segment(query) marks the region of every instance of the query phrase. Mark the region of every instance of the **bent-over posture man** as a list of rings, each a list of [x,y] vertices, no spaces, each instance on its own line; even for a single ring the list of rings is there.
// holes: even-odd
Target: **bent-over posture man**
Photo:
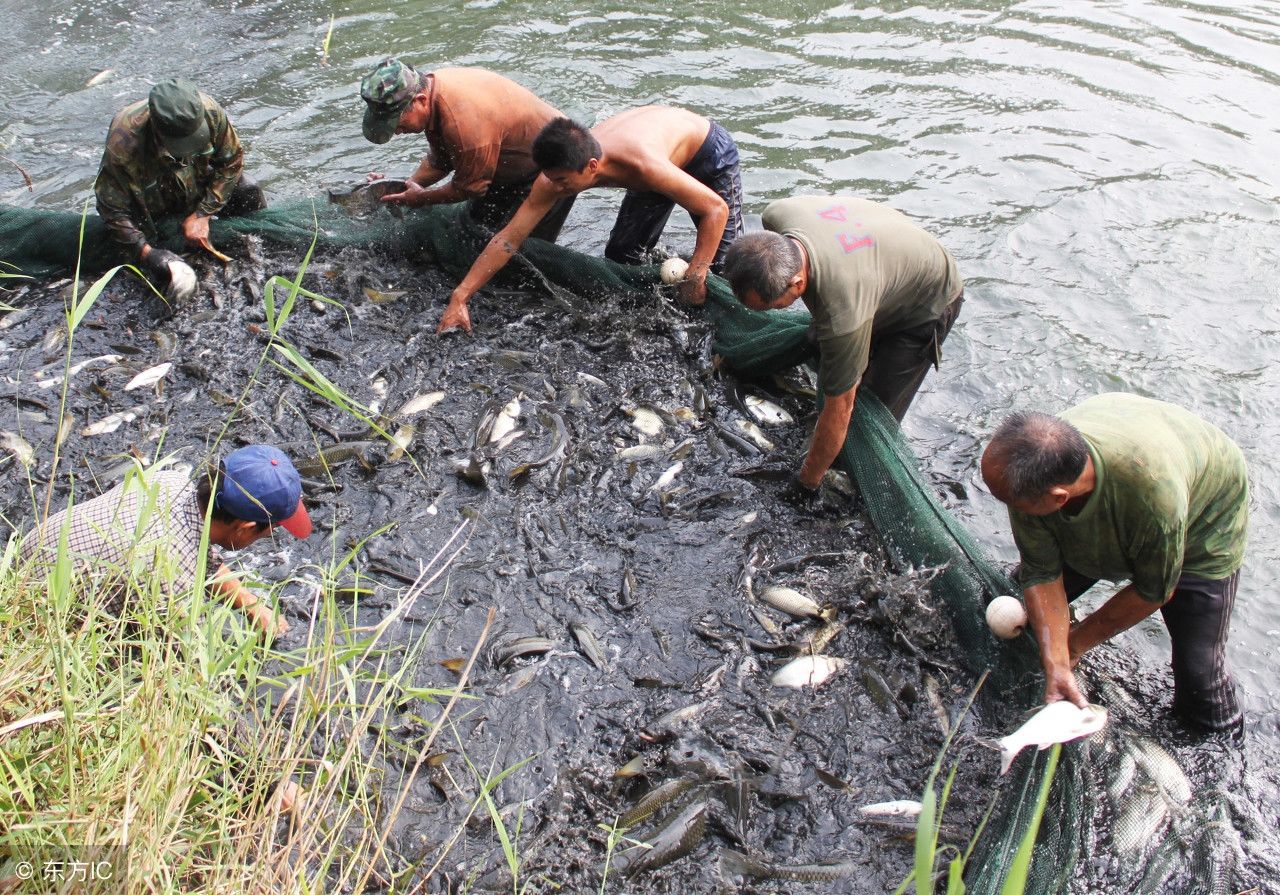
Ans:
[[[562,113],[519,84],[493,72],[476,68],[443,68],[424,74],[398,59],[389,58],[380,62],[361,84],[361,95],[367,105],[363,123],[364,137],[375,144],[384,144],[395,134],[424,134],[430,150],[407,181],[407,190],[382,197],[385,203],[415,206],[469,202],[469,216],[492,231],[505,226],[530,191],[539,171],[532,157],[532,143],[543,127]],[[534,237],[554,242],[573,203],[573,197],[561,199],[532,232]],[[431,188],[451,173],[452,177],[445,185]]]
[[[818,383],[823,402],[811,445],[797,478],[800,487],[815,491],[844,443],[859,387],[871,389],[900,422],[930,367],[940,364],[941,348],[963,303],[963,282],[952,257],[936,239],[899,212],[882,204],[850,197],[799,197],[771,202],[762,216],[764,231],[744,235],[729,248],[724,273],[740,302],[753,310],[782,309],[800,298],[813,316],[811,331],[820,351]]]
[[[238,215],[266,207],[262,189],[243,172],[244,150],[222,107],[187,79],[169,79],[154,85],[147,100],[134,103],[117,113],[111,124],[95,185],[96,207],[111,236],[132,262],[139,263],[165,288],[171,283],[170,263],[183,263],[175,253],[153,247],[150,241],[157,238],[156,218],[182,215],[182,232],[188,243],[213,251],[209,241],[209,218],[215,214]]]
[[[1246,539],[1248,487],[1243,453],[1222,431],[1180,407],[1130,394],[1107,394],[1088,399],[1057,417],[1039,413],[1015,413],[1002,422],[982,456],[982,474],[992,493],[1006,505],[1021,561],[1018,575],[1046,674],[1045,701],[1085,702],[1071,670],[1084,653],[1160,609],[1171,639],[1175,713],[1190,726],[1209,731],[1238,731],[1243,725],[1224,651]],[[1089,616],[1071,627],[1067,604],[1101,579],[1127,583]]]
[[[621,113],[591,129],[564,117],[549,123],[534,141],[533,158],[542,173],[509,224],[494,236],[453,293],[437,331],[459,326],[470,332],[469,300],[505,265],[559,200],[593,187],[623,187],[627,190],[606,250],[606,257],[621,263],[639,264],[653,249],[675,205],[685,208],[698,228],[693,256],[680,290],[686,301],[703,304],[707,271],[719,268],[729,245],[742,232],[741,187],[737,147],[729,133],[717,123],[687,110],[649,105]]]
[[[52,515],[24,543],[24,556],[49,564],[56,561],[60,540],[66,527],[67,548],[78,574],[94,576],[111,596],[107,610],[121,612],[129,579],[161,577],[162,590],[173,597],[194,587],[208,515],[207,544],[231,550],[239,550],[271,534],[278,527],[303,540],[311,533],[311,522],[301,499],[301,481],[290,460],[275,447],[258,444],[239,449],[227,455],[220,467],[191,482],[184,473],[172,470],[130,477],[102,495]],[[242,585],[211,549],[206,566],[211,586],[235,607],[241,609],[269,636],[284,633],[288,625],[250,590]]]

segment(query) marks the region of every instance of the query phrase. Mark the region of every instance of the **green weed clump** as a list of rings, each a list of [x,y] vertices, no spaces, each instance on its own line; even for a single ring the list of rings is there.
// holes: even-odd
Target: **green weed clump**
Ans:
[[[266,647],[237,611],[193,593],[170,599],[152,577],[75,575],[64,548],[46,576],[19,559],[21,542],[13,536],[0,557],[0,878],[19,883],[14,892],[185,892],[230,893],[335,891],[420,875],[441,856],[438,842],[417,856],[395,854],[386,837],[453,704],[465,697],[465,676],[445,690],[412,686],[424,641],[390,645],[383,641],[389,626],[357,627],[352,609],[334,601],[334,581],[345,563],[339,561],[316,585],[304,644],[284,654]],[[101,863],[109,878],[51,886],[44,868],[76,861]],[[427,736],[406,762],[406,745],[388,735],[387,717],[415,717]],[[127,608],[118,617],[99,609],[107,588],[124,586]],[[397,615],[446,564],[443,555],[390,614]]]

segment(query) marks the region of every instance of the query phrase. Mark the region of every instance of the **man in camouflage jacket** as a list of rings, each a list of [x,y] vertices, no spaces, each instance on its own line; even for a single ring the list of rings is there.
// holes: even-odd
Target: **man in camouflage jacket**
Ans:
[[[95,185],[96,207],[110,234],[129,259],[140,262],[167,285],[171,262],[181,262],[177,255],[150,245],[158,237],[156,219],[168,215],[182,215],[182,232],[189,243],[209,249],[209,219],[213,214],[236,215],[266,207],[260,187],[243,173],[244,150],[222,107],[188,81],[173,78],[155,85],[147,99],[126,107],[113,118]]]

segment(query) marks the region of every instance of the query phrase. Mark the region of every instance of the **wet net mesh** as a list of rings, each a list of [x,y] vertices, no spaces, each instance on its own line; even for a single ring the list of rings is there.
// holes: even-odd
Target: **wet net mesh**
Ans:
[[[1230,895],[1241,848],[1226,792],[1195,792],[1179,764],[1164,748],[1112,725],[1105,733],[1065,748],[1054,778],[1033,861],[1029,893],[1109,891]],[[890,414],[872,394],[862,394],[838,464],[855,478],[868,510],[892,557],[902,568],[941,568],[931,585],[936,599],[947,606],[968,670],[991,675],[978,707],[1003,728],[1017,711],[1035,706],[1039,695],[1039,661],[1032,639],[996,642],[984,622],[984,605],[995,595],[1015,592],[1013,585],[938,500]],[[212,242],[231,251],[248,236],[302,252],[314,243],[321,249],[359,248],[434,265],[461,276],[489,236],[458,206],[419,210],[398,217],[382,210],[360,219],[323,200],[284,203],[243,217],[213,221]],[[78,252],[86,273],[123,263],[97,216],[0,206],[0,260],[33,277],[65,276],[75,271]],[[803,313],[753,312],[734,300],[725,282],[709,279],[707,312],[716,330],[715,350],[732,369],[747,376],[763,376],[816,359],[805,335],[810,319]],[[657,267],[626,267],[531,239],[501,278],[505,285],[542,291],[564,300],[651,293],[659,281]],[[1026,750],[1014,765],[965,873],[968,893],[1000,893],[1013,855],[1031,820],[1049,754]],[[1103,681],[1102,701],[1113,705],[1130,697]],[[161,245],[183,248],[175,226],[160,238]]]

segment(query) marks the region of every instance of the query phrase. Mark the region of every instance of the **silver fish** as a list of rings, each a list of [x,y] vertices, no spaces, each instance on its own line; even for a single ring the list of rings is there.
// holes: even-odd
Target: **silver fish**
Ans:
[[[792,616],[816,618],[829,621],[834,615],[834,607],[829,606],[824,608],[811,598],[791,588],[775,585],[764,589],[759,595],[759,599],[771,606]]]
[[[1102,729],[1107,723],[1107,710],[1093,704],[1082,709],[1064,700],[1044,706],[1013,733],[999,740],[1002,758],[1001,775],[1007,773],[1014,759],[1023,748],[1033,745],[1043,749],[1054,744],[1066,742],[1092,734]]]
[[[846,665],[848,660],[837,657],[817,655],[813,656],[802,656],[792,660],[773,674],[771,681],[774,685],[799,689],[806,686],[817,687]]]
[[[862,806],[858,809],[861,814],[880,817],[917,818],[922,809],[922,805],[919,801],[911,800],[894,800]]]
[[[583,372],[578,372],[577,375],[580,380],[588,384],[603,387],[607,387],[607,383],[603,380],[589,373]]]
[[[115,432],[123,424],[135,420],[142,411],[141,407],[118,412],[86,426],[80,431],[83,436],[93,436]]]
[[[629,462],[644,462],[664,456],[666,452],[663,448],[650,444],[639,444],[619,450],[615,457],[619,460]]]
[[[459,476],[477,487],[487,487],[489,474],[491,470],[490,463],[474,455],[462,460],[453,460],[452,465],[453,471]]]
[[[390,439],[394,446],[388,457],[388,462],[394,462],[402,458],[408,451],[412,444],[417,428],[411,423],[407,423],[400,426]]]
[[[747,395],[744,402],[748,410],[757,422],[768,425],[779,425],[790,424],[794,422],[794,417],[782,407],[766,399],[753,395]]]
[[[521,413],[520,397],[524,395],[518,395],[505,404],[497,416],[488,434],[487,443],[492,444],[500,441],[514,430]]]
[[[152,385],[158,382],[166,376],[172,366],[172,362],[165,362],[138,373],[123,387],[123,391],[130,391]]]
[[[608,666],[600,645],[593,631],[585,625],[580,623],[571,624],[570,629],[582,652],[591,663],[599,670],[606,670]]]
[[[371,303],[378,304],[389,303],[398,300],[408,293],[406,290],[393,291],[381,291],[371,287],[365,286],[362,291],[366,297]]]
[[[123,360],[123,356],[119,354],[108,354],[90,358],[72,365],[65,373],[48,378],[41,378],[37,372],[37,387],[41,389],[49,389],[60,384],[67,378],[75,375],[88,367],[100,364],[107,366],[118,363]]]
[[[86,82],[85,87],[90,88],[98,86],[106,81],[115,74],[115,69],[107,68],[94,75]]]
[[[166,297],[172,301],[182,302],[190,299],[196,292],[198,280],[194,270],[185,261],[175,260],[168,263],[170,281],[165,293]]]
[[[682,461],[678,461],[661,474],[661,476],[652,484],[648,490],[661,492],[667,488],[683,470],[684,465]]]
[[[760,449],[766,451],[772,450],[775,446],[774,444],[755,423],[748,420],[735,420],[735,425]]]
[[[557,646],[556,642],[544,637],[531,635],[518,637],[507,641],[496,646],[494,652],[494,665],[503,666],[520,657],[546,653]]]
[[[407,401],[397,412],[397,416],[406,417],[427,411],[443,400],[446,395],[445,391],[431,391],[418,394]]]
[[[34,448],[20,434],[9,431],[0,431],[0,448],[10,453],[24,466],[29,467],[33,462],[35,453]]]
[[[641,407],[627,412],[632,418],[632,425],[642,433],[650,437],[655,437],[660,434],[663,428],[663,421],[657,413],[647,408]]]
[[[677,729],[703,712],[710,703],[709,700],[676,708],[664,714],[643,730],[642,737],[652,742],[674,734]]]

